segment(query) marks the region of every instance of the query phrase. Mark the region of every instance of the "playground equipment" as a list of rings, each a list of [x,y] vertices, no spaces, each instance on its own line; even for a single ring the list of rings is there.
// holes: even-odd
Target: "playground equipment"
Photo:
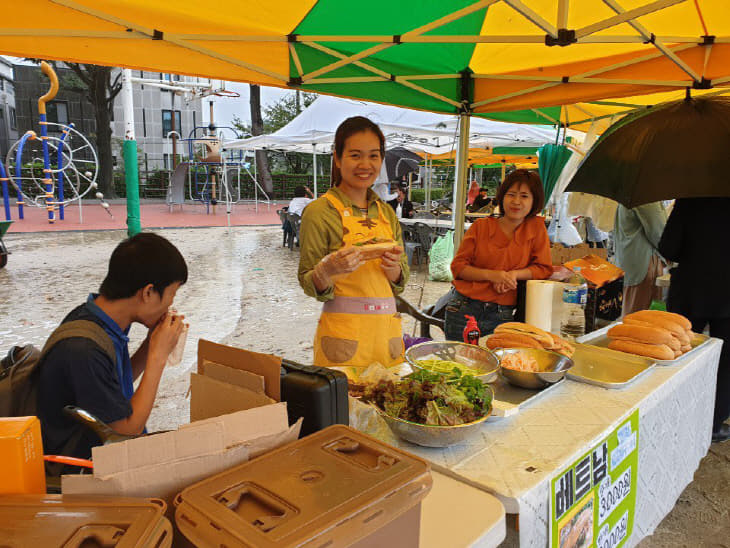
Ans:
[[[57,211],[59,220],[65,220],[64,207],[72,202],[79,202],[79,220],[83,222],[81,199],[92,191],[102,207],[111,215],[110,207],[99,190],[96,180],[99,164],[95,148],[84,135],[75,129],[74,124],[60,124],[47,121],[47,103],[54,98],[58,90],[58,79],[52,67],[44,61],[41,65],[41,70],[50,80],[50,90],[38,100],[40,135],[33,131],[28,131],[10,147],[5,164],[0,159],[0,180],[2,184],[3,202],[6,220],[11,220],[11,214],[8,182],[16,189],[17,197],[18,218],[24,220],[24,206],[45,207],[49,223],[55,223]],[[49,129],[58,135],[49,135]]]
[[[206,204],[206,211],[215,213],[217,203],[222,202],[226,204],[226,212],[230,216],[232,204],[252,201],[241,193],[242,180],[250,179],[253,184],[254,194],[253,201],[258,212],[258,202],[263,201],[270,209],[271,199],[258,182],[255,172],[255,157],[250,161],[245,150],[225,150],[226,135],[231,135],[235,139],[241,138],[234,129],[226,126],[218,127],[212,124],[207,127],[201,126],[193,128],[186,139],[190,161],[187,165],[188,183],[188,194],[190,199]],[[180,174],[176,170],[171,185],[171,192],[175,194],[175,185],[179,183]],[[251,168],[253,164],[254,170],[253,174]]]

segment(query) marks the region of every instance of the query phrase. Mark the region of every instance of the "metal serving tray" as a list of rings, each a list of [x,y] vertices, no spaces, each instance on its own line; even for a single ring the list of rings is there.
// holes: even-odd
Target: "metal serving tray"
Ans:
[[[615,322],[601,329],[590,333],[578,338],[576,342],[600,347],[607,348],[610,341],[607,335],[607,331],[614,326],[621,322]],[[692,356],[701,345],[708,341],[710,337],[703,334],[693,333],[693,337],[690,343],[693,348],[677,358],[670,360],[658,360],[651,358],[646,358],[657,364],[664,365],[676,365],[687,356]],[[634,356],[634,355],[622,352],[623,355]]]
[[[561,385],[565,380],[561,380],[542,389],[537,390],[527,389],[515,386],[510,383],[499,374],[494,382],[489,383],[494,392],[493,405],[493,410],[487,422],[515,415],[523,408],[543,398],[551,393],[556,387]]]
[[[577,343],[573,357],[574,365],[567,373],[566,377],[572,380],[596,385],[609,389],[621,389],[647,373],[655,364],[655,360],[612,350],[608,348]]]

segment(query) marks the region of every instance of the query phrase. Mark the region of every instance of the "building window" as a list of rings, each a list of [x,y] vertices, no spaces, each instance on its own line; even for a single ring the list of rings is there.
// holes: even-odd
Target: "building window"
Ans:
[[[162,109],[162,123],[163,137],[166,138],[169,132],[172,131],[172,111],[170,110]],[[182,135],[181,126],[181,110],[175,110],[175,130]]]
[[[142,108],[142,114],[143,132],[143,136],[146,137],[147,136],[146,125],[146,112],[144,108]]]
[[[64,125],[68,125],[68,106],[66,102],[56,101],[52,101],[47,104],[47,121],[50,122]]]
[[[17,130],[17,126],[16,111],[14,107],[9,107],[9,115],[10,129],[13,130]]]
[[[163,156],[163,160],[164,168],[165,170],[169,170],[169,155],[168,153],[164,153]]]
[[[144,78],[144,71],[140,70],[139,72],[139,76],[140,78]]]

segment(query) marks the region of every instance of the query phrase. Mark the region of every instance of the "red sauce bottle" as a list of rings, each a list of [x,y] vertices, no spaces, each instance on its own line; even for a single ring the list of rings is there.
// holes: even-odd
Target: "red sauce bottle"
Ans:
[[[465,315],[467,322],[465,329],[463,331],[463,339],[465,343],[474,345],[478,345],[479,339],[481,335],[479,327],[477,322],[474,316],[469,315]]]

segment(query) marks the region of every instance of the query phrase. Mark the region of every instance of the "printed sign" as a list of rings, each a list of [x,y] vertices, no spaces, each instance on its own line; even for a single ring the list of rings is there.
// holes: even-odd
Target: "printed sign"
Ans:
[[[551,547],[562,548],[619,548],[631,534],[635,508],[638,465],[638,432],[639,418],[637,409],[629,418],[598,444],[551,480],[550,501],[550,529]]]

